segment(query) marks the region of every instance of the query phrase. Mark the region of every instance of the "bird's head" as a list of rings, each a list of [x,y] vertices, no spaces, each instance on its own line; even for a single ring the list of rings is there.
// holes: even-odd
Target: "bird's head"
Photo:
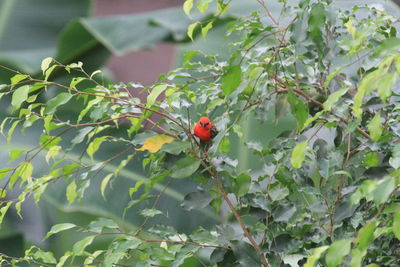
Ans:
[[[210,129],[211,125],[210,119],[207,117],[201,117],[198,123],[202,126],[200,127],[202,127],[206,129]]]

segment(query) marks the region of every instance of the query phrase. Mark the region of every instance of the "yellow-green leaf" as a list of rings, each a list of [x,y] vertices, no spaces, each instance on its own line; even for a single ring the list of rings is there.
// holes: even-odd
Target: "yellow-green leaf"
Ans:
[[[206,26],[202,27],[201,34],[202,32],[202,37],[205,39],[209,30],[212,29],[213,25],[213,21],[209,22]]]
[[[328,267],[335,267],[341,264],[344,257],[350,252],[351,244],[351,240],[338,240],[333,243],[329,248],[325,257],[326,261]]]
[[[67,187],[66,192],[66,196],[69,203],[73,203],[75,200],[77,196],[77,191],[76,193],[77,186],[75,182],[76,181],[72,181]]]
[[[27,78],[29,76],[27,75],[21,74],[17,74],[11,78],[11,90],[14,86],[14,85]]]
[[[155,86],[152,90],[150,94],[148,95],[147,100],[147,106],[152,106],[155,102],[157,98],[162,92],[166,90],[168,86],[165,84],[162,84]]]
[[[193,33],[195,29],[197,26],[198,24],[199,26],[199,22],[197,22],[190,24],[188,27],[187,34],[189,38],[193,41]]]
[[[14,202],[10,201],[9,202],[5,202],[7,203],[2,207],[0,209],[0,224],[1,224],[4,218],[4,217],[12,203]]]
[[[24,181],[28,180],[31,176],[33,172],[33,167],[32,163],[28,161],[24,161],[17,169],[16,172],[21,178],[22,181]]]
[[[302,143],[297,144],[292,153],[291,158],[291,163],[294,168],[300,168],[305,158],[305,154],[307,150],[307,145],[308,145],[307,141],[300,142]]]
[[[104,199],[105,197],[105,190],[107,186],[107,185],[112,177],[113,177],[113,173],[108,174],[102,181],[101,184],[101,194],[103,197]]]
[[[88,145],[87,151],[86,149],[88,155],[93,159],[93,156],[98,149],[99,149],[101,145],[108,136],[104,136],[96,138]]]
[[[154,153],[161,149],[161,148],[164,144],[172,142],[175,139],[171,137],[166,135],[160,134],[162,135],[159,135],[146,139],[142,147],[137,149],[137,150],[142,151],[147,150],[151,153]]]
[[[46,162],[49,163],[50,159],[54,159],[59,153],[60,152],[62,147],[60,146],[52,146],[48,151],[45,157]]]
[[[195,0],[186,0],[183,5],[183,9],[187,16],[190,16],[190,12],[193,7],[193,1]]]
[[[398,239],[400,240],[400,211],[398,211],[394,214],[393,221],[393,227],[392,225],[393,232],[397,238]]]
[[[305,263],[304,267],[314,267],[314,264],[318,261],[322,254],[323,253],[330,247],[328,246],[323,246],[314,249],[312,255],[307,258],[307,262]]]
[[[378,142],[382,134],[383,130],[382,125],[382,120],[379,112],[377,113],[376,113],[372,120],[369,122],[368,127],[372,140]]]
[[[197,8],[203,15],[208,8],[210,3],[212,3],[213,0],[198,0],[197,3]]]
[[[49,67],[53,60],[53,58],[52,57],[48,57],[44,59],[43,60],[41,63],[41,69],[44,75],[45,72]]]
[[[340,98],[342,96],[347,92],[349,88],[343,88],[343,89],[333,92],[335,93],[330,94],[328,98],[323,104],[324,109],[325,111],[330,110],[333,106]]]

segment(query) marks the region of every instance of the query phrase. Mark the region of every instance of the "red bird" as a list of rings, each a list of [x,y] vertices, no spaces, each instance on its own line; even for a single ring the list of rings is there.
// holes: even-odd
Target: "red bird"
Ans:
[[[207,117],[201,117],[199,121],[195,124],[194,129],[194,133],[200,140],[204,142],[208,142],[214,138],[218,133],[218,132],[215,125],[211,123],[209,118]]]

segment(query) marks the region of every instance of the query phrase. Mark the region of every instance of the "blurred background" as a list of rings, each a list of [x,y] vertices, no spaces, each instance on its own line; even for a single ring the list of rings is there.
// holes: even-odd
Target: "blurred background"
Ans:
[[[195,14],[191,20],[182,11],[183,0],[56,0],[0,0],[0,64],[33,76],[41,76],[40,63],[46,57],[53,57],[65,64],[81,61],[85,70],[91,72],[99,69],[103,70],[103,80],[128,83],[132,82],[150,85],[156,81],[158,76],[178,66],[185,51],[192,49],[199,49],[211,54],[218,54],[222,59],[229,57],[229,50],[225,48],[230,41],[225,34],[226,27],[232,19],[261,9],[256,0],[238,1],[234,0],[228,14],[214,25],[206,40],[197,35],[192,43],[186,35],[187,26],[194,21],[206,18],[212,14]],[[100,216],[112,218],[127,230],[132,230],[142,222],[142,218],[137,215],[137,210],[144,207],[139,205],[131,210],[123,217],[123,208],[131,201],[127,188],[134,186],[135,182],[147,178],[138,158],[124,170],[103,199],[100,194],[100,182],[104,176],[97,177],[80,186],[86,189],[85,197],[79,202],[69,206],[64,195],[66,183],[62,181],[49,187],[42,201],[37,205],[30,199],[23,204],[23,221],[14,212],[8,213],[0,231],[0,253],[16,256],[23,256],[24,250],[34,244],[52,251],[58,257],[71,248],[74,241],[82,237],[83,233],[73,233],[61,234],[44,241],[43,237],[53,224],[68,222],[85,225]],[[153,219],[152,224],[163,221],[183,232],[191,232],[198,226],[210,227],[223,219],[211,210],[203,209],[189,216],[179,205],[186,194],[195,190],[198,182],[188,179],[172,182],[162,198],[159,209],[168,212],[169,218]],[[4,136],[0,136],[0,162],[8,161],[8,152],[11,147],[24,149],[33,147],[40,133],[38,127],[31,129],[28,136],[17,135],[10,144],[6,144]],[[263,126],[260,131],[251,135],[259,135],[267,133],[267,139],[271,139],[288,130],[293,129],[295,123],[292,117],[282,117],[278,122]],[[396,16],[400,15],[397,3],[387,0],[362,1],[346,0],[333,0],[337,7],[349,8],[356,4],[375,4],[387,10]],[[240,156],[240,168],[254,170],[263,167],[252,160],[252,153],[242,144],[238,144],[232,153]],[[0,103],[0,117],[10,116],[9,100],[5,98]],[[13,73],[0,67],[0,83],[8,83]],[[98,159],[105,158],[122,147],[106,147]],[[268,7],[278,16],[280,9],[274,0]],[[64,112],[74,115],[79,112],[72,104]],[[52,79],[62,81],[67,78],[59,71]],[[94,246],[100,247],[107,243],[107,239],[99,239]],[[247,121],[244,130],[252,128],[256,122]],[[117,167],[111,164],[106,171],[113,171]],[[47,169],[47,165],[43,160],[42,166],[43,172]],[[154,190],[162,190],[163,186],[159,185]]]

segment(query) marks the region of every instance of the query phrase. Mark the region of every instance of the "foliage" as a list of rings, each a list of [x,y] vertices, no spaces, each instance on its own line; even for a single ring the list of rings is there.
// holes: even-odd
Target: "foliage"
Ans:
[[[312,266],[323,264],[327,266],[398,266],[400,233],[399,176],[400,159],[399,132],[399,96],[397,86],[400,69],[400,43],[395,26],[396,20],[386,12],[370,6],[356,6],[348,12],[335,9],[328,0],[316,2],[305,0],[291,7],[286,1],[279,1],[282,7],[280,21],[273,16],[264,1],[258,1],[263,10],[231,22],[228,33],[240,36],[240,40],[231,44],[231,57],[226,61],[199,51],[188,51],[182,67],[161,76],[155,85],[143,88],[140,84],[104,84],[95,79],[99,72],[86,73],[81,62],[65,65],[52,58],[45,58],[41,65],[42,79],[16,72],[9,84],[2,85],[0,96],[10,103],[10,116],[3,120],[0,127],[9,143],[17,131],[28,133],[35,125],[42,129],[37,146],[29,151],[14,149],[8,154],[12,165],[0,169],[0,177],[7,182],[1,192],[0,220],[13,207],[22,218],[21,205],[31,195],[38,203],[49,185],[64,180],[67,186],[64,194],[70,203],[81,201],[94,178],[100,173],[103,179],[97,193],[106,198],[108,189],[135,157],[141,157],[148,176],[120,194],[129,194],[132,199],[124,213],[141,204],[147,205],[137,214],[145,219],[140,226],[132,230],[109,218],[99,218],[87,225],[65,222],[52,227],[45,238],[52,238],[64,231],[77,231],[85,234],[60,258],[33,245],[21,258],[1,254],[0,262],[16,265],[20,262],[57,266],[82,264],[86,265],[177,266],[200,263],[207,266]],[[207,228],[199,227],[190,234],[181,233],[168,223],[168,214],[159,209],[160,200],[173,179],[193,179],[199,182],[198,190],[185,196],[182,207],[190,211],[210,208],[227,219],[214,227]],[[271,120],[277,123],[289,113],[296,122],[294,129],[282,133],[271,141],[258,142],[245,132],[241,123],[255,117],[260,128]],[[203,146],[192,134],[193,122],[202,115],[210,116],[220,132],[209,147]],[[205,37],[213,24],[230,6],[223,1],[218,0],[214,17],[191,24],[187,33],[191,38],[198,28]],[[236,158],[232,152],[237,144],[240,139],[254,154],[261,168],[240,170],[240,155]],[[194,1],[186,0],[183,9],[190,16],[195,6],[201,13],[213,8],[209,0]],[[125,147],[104,159],[96,159],[99,152],[117,144]],[[61,111],[72,103],[81,107],[78,115],[70,117]],[[54,70],[70,75],[67,83],[51,80]],[[132,96],[128,90],[133,88],[149,92],[146,101]],[[49,164],[45,175],[39,175],[36,162],[44,160]],[[17,185],[23,189],[15,199],[6,197]],[[103,173],[111,161],[118,161],[118,167],[111,172]],[[108,237],[103,247],[94,249],[93,242]],[[113,135],[112,129],[123,128],[124,135]],[[45,103],[42,96],[51,93],[55,96]],[[153,189],[161,184],[163,188],[155,195]],[[162,224],[150,224],[161,217]],[[73,157],[78,150],[81,157]]]

